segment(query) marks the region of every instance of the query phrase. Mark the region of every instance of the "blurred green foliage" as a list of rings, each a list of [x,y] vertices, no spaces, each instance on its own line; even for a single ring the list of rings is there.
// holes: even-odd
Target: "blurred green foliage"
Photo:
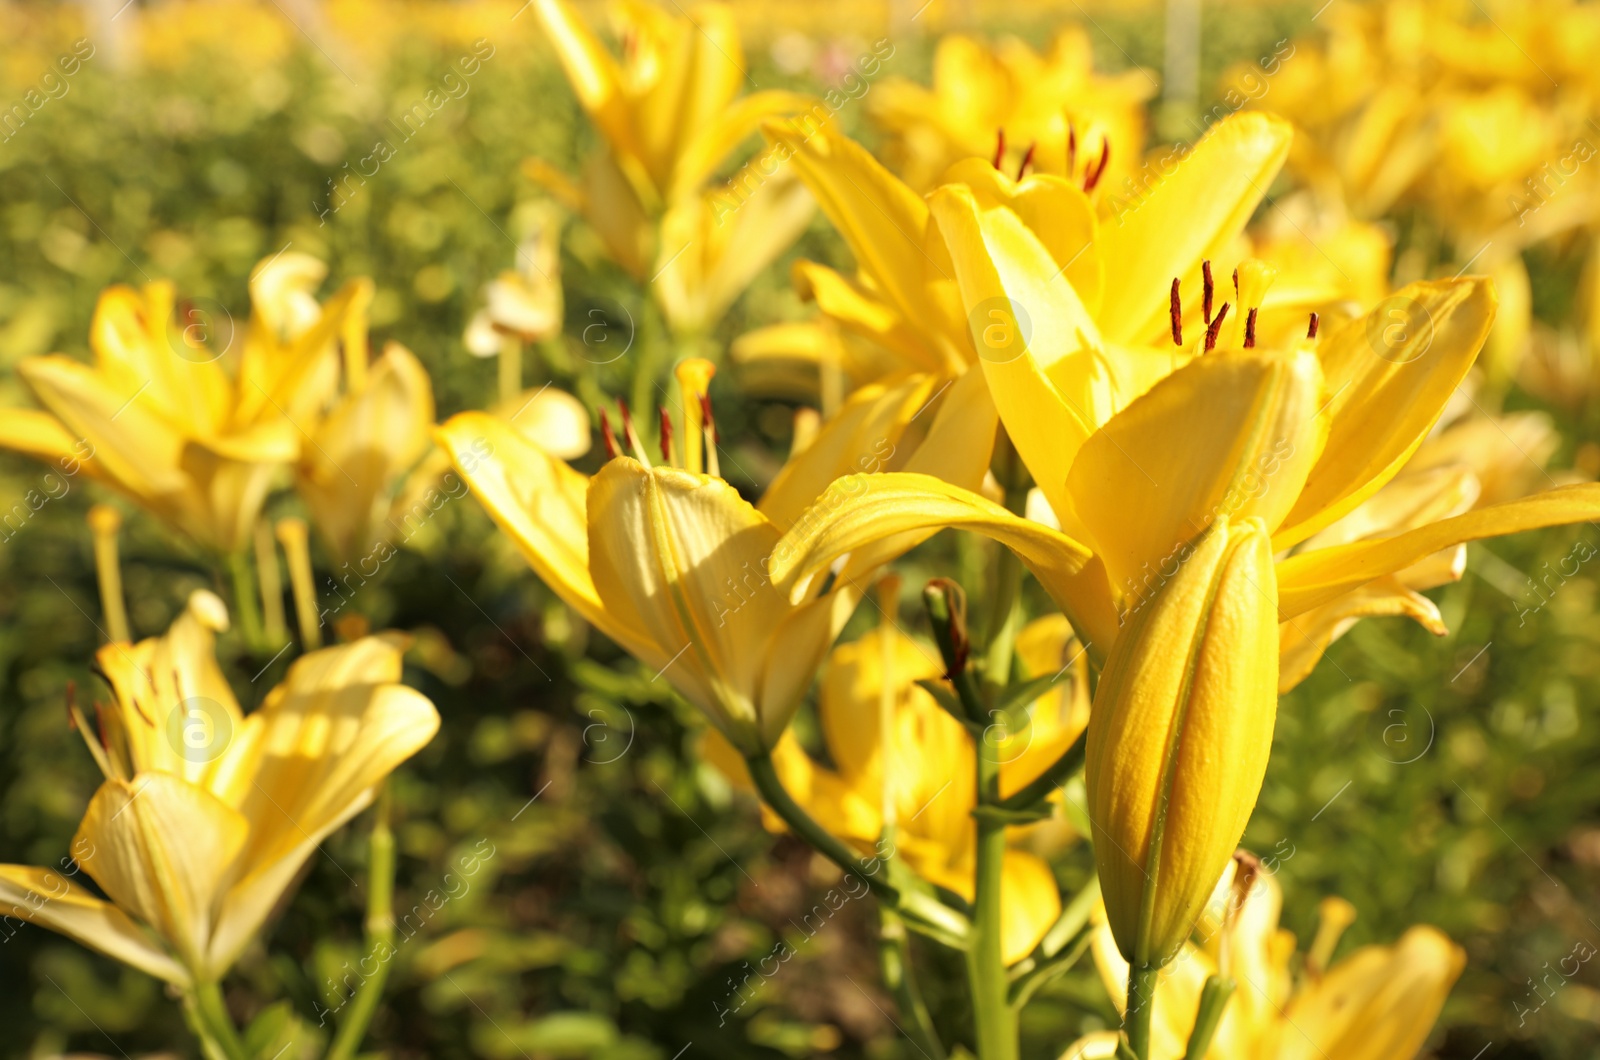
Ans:
[[[401,944],[373,1041],[391,1057],[591,1057],[601,1060],[779,1056],[913,1057],[877,979],[874,912],[854,902],[813,938],[796,926],[831,878],[801,845],[763,832],[753,808],[696,758],[694,718],[651,674],[575,622],[466,499],[448,505],[355,604],[374,624],[417,634],[407,678],[439,704],[444,730],[394,781],[401,865],[396,915],[423,926]],[[234,62],[228,48],[196,48],[157,68],[114,72],[101,56],[0,149],[0,403],[26,402],[10,370],[19,358],[55,349],[83,355],[93,301],[104,285],[170,276],[185,295],[212,298],[243,316],[250,266],[288,245],[326,258],[332,285],[357,274],[375,277],[374,336],[409,345],[431,369],[442,415],[485,402],[495,367],[466,355],[459,336],[486,280],[512,261],[516,203],[534,194],[516,168],[531,153],[569,170],[594,141],[529,17],[505,22],[467,96],[452,102],[322,224],[326,190],[448,67],[460,49],[423,35],[402,38],[379,64],[296,45],[281,64]],[[1276,866],[1286,890],[1286,924],[1307,940],[1321,896],[1342,893],[1362,914],[1342,947],[1393,939],[1412,922],[1433,922],[1468,948],[1469,962],[1436,1036],[1441,1057],[1587,1057],[1600,1027],[1599,973],[1588,967],[1535,1014],[1531,985],[1580,940],[1600,945],[1594,890],[1600,879],[1600,695],[1594,573],[1585,568],[1533,614],[1519,583],[1566,554],[1587,526],[1475,547],[1465,580],[1437,593],[1453,634],[1440,641],[1398,618],[1361,624],[1282,705],[1271,771],[1246,842]],[[0,859],[46,865],[60,860],[99,776],[61,709],[68,681],[90,690],[98,605],[83,515],[95,487],[77,481],[0,546]],[[8,1056],[184,1050],[180,1011],[156,983],[35,927],[7,928],[0,940],[0,1016]],[[256,1040],[300,1056],[361,952],[365,831],[361,821],[328,841],[269,935],[228,982],[229,1003]],[[581,337],[595,310],[649,329],[653,311],[578,231],[566,248],[568,339],[532,371],[593,400],[628,391],[633,360],[588,355]],[[125,575],[135,631],[158,633],[210,571],[138,514],[124,536]],[[1041,992],[1025,1018],[1027,1055],[1043,1059],[1115,1016],[1085,966]],[[1308,5],[1205,13],[1204,81],[1311,25]],[[785,278],[795,255],[844,263],[846,254],[822,221],[740,301],[716,338],[802,311]],[[719,416],[752,488],[759,488],[788,444],[786,407],[722,401]],[[1103,67],[1160,66],[1160,19],[1096,9],[1095,42]],[[908,600],[927,575],[981,567],[982,546],[943,535],[906,561]],[[930,1002],[948,1036],[962,1032],[960,969],[919,948]],[[252,706],[284,670],[225,638],[222,649],[242,700]],[[0,459],[0,501],[37,487],[44,469],[12,456]],[[898,40],[893,73],[926,77],[931,41]],[[751,968],[782,939],[799,955],[752,993]],[[19,51],[7,58],[7,84],[27,84],[49,53]],[[1535,290],[1571,286],[1570,264],[1535,260]],[[763,85],[816,82],[779,74],[762,48],[752,47],[752,70]],[[1060,856],[1062,882],[1077,885],[1092,871],[1081,844]],[[1566,419],[1569,438],[1594,438],[1594,426]],[[870,139],[858,107],[841,120]],[[425,916],[430,891],[450,899]]]

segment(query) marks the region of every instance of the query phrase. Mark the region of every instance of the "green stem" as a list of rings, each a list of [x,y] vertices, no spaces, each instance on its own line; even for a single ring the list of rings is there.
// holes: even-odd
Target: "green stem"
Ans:
[[[198,983],[184,998],[185,1013],[192,1031],[200,1041],[203,1049],[211,1060],[249,1060],[249,1055],[238,1035],[231,1018],[228,1014],[219,984],[215,982]]]
[[[1130,1049],[1138,1060],[1149,1060],[1152,1021],[1155,992],[1160,970],[1158,966],[1130,967],[1125,1016],[1125,1028]]]
[[[250,558],[247,550],[241,549],[231,553],[228,562],[232,581],[234,610],[243,639],[251,650],[257,649],[263,641],[254,580],[250,565]]]
[[[393,895],[396,859],[394,839],[390,824],[392,802],[389,787],[385,783],[380,792],[370,835],[367,914],[365,928],[368,956],[377,961],[378,969],[363,981],[351,1002],[351,1013],[339,1026],[336,1036],[323,1060],[348,1060],[356,1055],[381,999],[393,954],[394,925],[393,912]]]
[[[933,1024],[932,1018],[918,986],[909,952],[909,939],[903,919],[885,903],[880,903],[880,960],[885,983],[894,994],[902,1019],[907,1025],[903,1030],[928,1060],[945,1060],[946,1052]]]
[[[921,924],[927,933],[957,948],[962,948],[970,929],[964,916],[932,897],[892,886],[883,877],[887,875],[886,867],[880,860],[877,867],[869,870],[865,866],[878,859],[862,858],[824,828],[788,795],[768,753],[761,752],[746,757],[747,766],[757,791],[770,808],[804,841],[844,870],[861,878],[880,900],[906,917],[915,927]]]
[[[1197,1014],[1184,1054],[1184,1060],[1202,1060],[1208,1051],[1229,999],[1235,988],[1234,980],[1228,978],[1212,975],[1205,981]]]
[[[1016,1016],[1008,1001],[1001,931],[1001,887],[1006,844],[1005,823],[980,815],[976,821],[977,837],[974,910],[972,944],[967,953],[967,972],[974,1011],[978,1060],[1015,1060],[1018,1055]],[[986,731],[977,738],[977,792],[980,805],[994,805],[1000,798],[1000,743]]]

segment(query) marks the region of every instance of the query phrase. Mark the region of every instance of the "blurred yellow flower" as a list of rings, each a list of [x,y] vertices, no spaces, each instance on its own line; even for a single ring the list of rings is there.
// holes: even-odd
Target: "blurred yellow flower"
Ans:
[[[244,716],[213,655],[214,634],[227,628],[226,608],[218,598],[202,589],[163,637],[106,645],[95,658],[114,695],[95,728],[74,705],[71,716],[106,778],[92,799],[72,845],[73,858],[111,900],[107,901],[46,868],[0,865],[0,895],[15,914],[185,989],[218,981],[252,940],[321,841],[370,803],[379,782],[431,740],[440,717],[426,697],[398,683],[405,640],[388,633],[304,655],[256,711]]]
[[[829,767],[811,758],[791,732],[784,735],[771,755],[784,787],[822,826],[865,853],[875,851],[886,826],[893,826],[893,850],[922,878],[972,901],[976,868],[975,749],[972,736],[915,682],[940,677],[944,671],[936,651],[885,625],[830,652],[819,690],[818,713]],[[1089,717],[1086,673],[1074,673],[1029,708],[1026,728],[1006,735],[1000,748],[1002,795],[1011,795],[1044,772],[1080,736]],[[1006,851],[1002,877],[1002,952],[1007,965],[1026,957],[1060,914],[1059,890],[1049,865],[1037,855],[1014,846]],[[1019,636],[1034,659],[1051,668],[1029,676],[1046,676],[1064,669],[1079,652],[1069,630],[1053,616],[1028,625]],[[744,789],[753,790],[743,758],[715,732],[709,732],[703,749],[708,759]],[[886,690],[894,702],[887,754],[879,709]],[[768,809],[763,816],[770,829],[783,830],[782,821]]]
[[[81,459],[83,469],[208,549],[229,554],[246,547],[262,503],[277,473],[299,457],[307,428],[337,382],[337,346],[358,343],[365,356],[365,307],[371,296],[371,281],[352,281],[322,307],[309,294],[324,267],[300,254],[285,254],[259,268],[251,283],[253,312],[231,379],[219,362],[236,340],[231,319],[188,303],[176,307],[173,284],[160,280],[137,290],[117,285],[101,295],[91,327],[92,366],[60,354],[25,359],[18,373],[47,411],[9,410],[0,420],[0,445],[46,460]]]
[[[486,305],[473,314],[463,338],[470,353],[484,358],[498,354],[506,337],[534,344],[562,332],[563,306],[560,266],[561,219],[552,203],[537,204],[528,217],[526,235],[518,245],[514,268],[502,272],[486,286]]]
[[[1329,966],[1329,958],[1355,911],[1340,898],[1323,900],[1321,925],[1298,978],[1293,974],[1294,936],[1278,926],[1282,897],[1275,879],[1258,875],[1238,910],[1216,916],[1201,943],[1186,943],[1181,954],[1163,971],[1154,999],[1150,1060],[1179,1060],[1184,1056],[1204,983],[1211,974],[1231,977],[1237,984],[1204,1060],[1410,1060],[1422,1048],[1465,961],[1465,953],[1434,927],[1410,928],[1395,945],[1362,947]],[[1101,979],[1119,1010],[1125,1008],[1128,966],[1117,950],[1108,924],[1098,928],[1093,947]],[[1110,1060],[1117,1055],[1117,1032],[1089,1034],[1071,1046],[1060,1060]]]
[[[759,91],[740,98],[742,83],[749,80],[732,10],[725,4],[701,3],[674,14],[641,0],[624,0],[614,6],[614,21],[625,50],[620,64],[564,0],[533,0],[533,8],[556,50],[579,101],[606,142],[606,148],[589,159],[580,184],[536,158],[525,163],[523,172],[582,215],[601,237],[614,260],[640,282],[648,281],[674,332],[693,333],[711,325],[751,278],[794,240],[809,221],[810,205],[786,171],[765,178],[730,217],[705,193],[705,185],[726,157],[768,117],[813,107],[812,98],[784,91]]]
[[[991,157],[1008,172],[1018,172],[1025,156],[1032,171],[1078,180],[1102,167],[1097,182],[1109,186],[1134,173],[1144,152],[1146,102],[1158,89],[1152,74],[1138,68],[1111,75],[1096,73],[1088,34],[1081,26],[1063,28],[1043,55],[1019,39],[1010,36],[992,44],[960,33],[942,36],[934,53],[932,86],[925,87],[901,77],[885,78],[867,98],[869,114],[889,134],[884,153],[908,185],[920,193],[931,189],[951,165],[969,157]]]

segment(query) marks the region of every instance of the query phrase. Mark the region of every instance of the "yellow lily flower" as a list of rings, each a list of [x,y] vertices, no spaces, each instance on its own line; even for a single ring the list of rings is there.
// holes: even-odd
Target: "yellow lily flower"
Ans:
[[[1262,518],[1278,555],[1279,619],[1293,628],[1308,614],[1461,542],[1595,517],[1600,487],[1570,486],[1428,522],[1393,536],[1317,548],[1308,540],[1357,508],[1394,477],[1423,442],[1484,341],[1495,308],[1492,288],[1480,278],[1410,284],[1372,312],[1285,352],[1239,349],[1194,356],[1102,423],[1091,414],[1104,381],[1091,347],[1066,352],[1045,372],[1024,354],[1000,366],[1019,374],[990,388],[1013,440],[1059,520],[1061,531],[1016,517],[989,502],[938,483],[895,475],[838,484],[818,503],[829,515],[799,528],[784,542],[772,574],[781,582],[798,584],[839,556],[889,535],[956,525],[995,537],[1012,547],[1055,596],[1097,659],[1106,657],[1123,619],[1181,564],[1186,544],[1219,516]],[[1004,211],[994,210],[982,235],[1011,238],[1017,254],[987,260],[1008,267],[1012,290],[1053,271],[1052,258]],[[1060,335],[1088,334],[1094,325],[1068,286],[1023,302],[1054,307],[1038,326],[1039,346],[1062,350]],[[976,273],[968,299],[976,304],[998,285],[982,258],[955,256]]]
[[[775,479],[756,507],[722,479],[706,393],[713,366],[692,358],[678,365],[683,413],[676,430],[666,432],[664,463],[653,464],[630,420],[623,420],[630,456],[622,456],[605,426],[612,459],[591,479],[530,442],[504,421],[483,413],[462,413],[441,426],[437,438],[496,522],[511,535],[539,576],[578,613],[672,683],[744,753],[772,748],[810,685],[812,675],[860,596],[855,580],[871,568],[845,570],[831,588],[792,602],[769,582],[767,563],[779,539],[827,484],[844,472],[907,466],[925,467],[977,486],[987,468],[966,442],[974,407],[983,408],[982,390],[952,386],[929,423],[916,421],[938,394],[927,385],[876,389],[859,394]]]
[[[232,326],[187,307],[175,318],[175,292],[170,282],[154,282],[139,290],[117,285],[102,292],[91,327],[92,366],[59,354],[25,359],[17,371],[46,411],[10,410],[0,420],[0,445],[50,461],[77,459],[88,474],[122,493],[205,548],[232,553],[246,546],[261,506],[276,474],[300,455],[305,421],[318,410],[337,374],[336,345],[365,334],[364,310],[371,293],[370,281],[353,281],[319,310],[302,295],[321,276],[298,255],[285,255],[259,270],[251,283],[254,311],[232,379],[218,362],[233,340]]]
[[[932,87],[924,87],[901,77],[886,77],[867,97],[868,114],[889,134],[884,152],[909,186],[920,192],[930,189],[951,165],[970,157],[994,157],[1009,172],[1016,172],[1025,156],[1033,171],[1071,177],[1096,169],[1103,149],[1109,148],[1109,166],[1099,177],[1109,187],[1134,174],[1145,149],[1145,103],[1158,88],[1152,74],[1138,69],[1110,75],[1095,73],[1091,43],[1083,27],[1071,26],[1060,31],[1044,55],[1015,37],[991,44],[959,33],[942,36],[934,53]],[[997,129],[1004,137],[997,146]]]
[[[397,343],[390,343],[360,381],[347,380],[347,389],[314,428],[296,469],[296,486],[325,542],[338,562],[363,556],[391,537],[392,525],[384,520],[405,475],[431,448],[435,410],[430,377],[415,356]]]
[[[579,101],[606,142],[606,149],[588,161],[581,186],[538,159],[524,164],[524,172],[582,215],[602,238],[614,260],[639,281],[649,280],[673,330],[682,333],[702,330],[716,319],[756,273],[792,242],[809,221],[810,208],[786,173],[751,177],[758,186],[734,209],[707,195],[704,188],[723,161],[766,118],[814,107],[812,98],[784,91],[759,91],[740,98],[741,83],[748,80],[733,11],[725,4],[701,3],[676,15],[639,0],[616,3],[613,12],[625,52],[620,64],[564,0],[533,0],[533,7],[566,72]],[[670,273],[669,284],[655,282]]]
[[[103,900],[53,870],[14,865],[0,866],[0,898],[19,916],[185,989],[219,980],[257,933],[321,841],[370,803],[380,781],[433,738],[440,721],[428,699],[399,683],[404,637],[388,633],[305,655],[293,664],[286,679],[248,716],[243,714],[213,655],[214,634],[227,628],[227,613],[220,599],[201,589],[163,637],[100,648],[95,660],[113,691],[113,703],[100,713],[98,737],[80,710],[71,708],[76,725],[105,775],[72,844],[73,858],[111,900]]]
[[[832,649],[821,680],[817,712],[831,768],[812,759],[792,733],[785,733],[771,756],[787,791],[830,832],[864,852],[874,852],[887,825],[893,825],[893,850],[921,877],[970,901],[974,897],[976,848],[975,749],[971,735],[915,682],[940,677],[944,670],[936,651],[883,624],[859,639]],[[1027,729],[1007,735],[1001,749],[1002,795],[1014,793],[1044,772],[1080,735],[1089,717],[1087,683],[1075,674],[1030,707]],[[1002,875],[1002,952],[1008,965],[1030,954],[1061,911],[1059,890],[1049,865],[1034,853],[1014,847],[1006,851]],[[1076,649],[1069,630],[1053,616],[1030,624],[1018,636],[1046,675],[1062,670]],[[753,790],[742,756],[713,730],[702,747],[707,758],[745,791]],[[886,687],[894,703],[887,754],[879,707]],[[784,831],[783,822],[768,810],[763,818],[771,831]],[[1008,834],[1019,840],[1025,830],[1013,827]]]
[[[1214,928],[1200,944],[1186,943],[1182,953],[1165,968],[1155,992],[1150,1060],[1180,1060],[1184,1055],[1206,978],[1218,974],[1232,977],[1237,985],[1204,1058],[1214,1060],[1408,1060],[1422,1048],[1465,961],[1465,953],[1434,927],[1411,927],[1396,944],[1366,946],[1329,965],[1329,957],[1355,912],[1341,898],[1324,899],[1320,929],[1298,979],[1293,973],[1294,936],[1278,926],[1282,893],[1273,877],[1257,876],[1241,907],[1212,921]],[[1108,924],[1101,926],[1092,944],[1102,981],[1119,1011],[1125,1007],[1128,966],[1117,950]],[[1060,1060],[1109,1060],[1116,1056],[1117,1032],[1096,1032],[1073,1043]]]

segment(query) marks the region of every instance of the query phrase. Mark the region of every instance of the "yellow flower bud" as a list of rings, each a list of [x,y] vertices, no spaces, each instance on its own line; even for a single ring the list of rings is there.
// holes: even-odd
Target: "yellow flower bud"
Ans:
[[[1122,955],[1134,966],[1156,966],[1168,961],[1184,942],[1237,845],[1256,800],[1268,761],[1276,706],[1278,625],[1277,597],[1270,538],[1259,519],[1230,523],[1225,517],[1173,554],[1170,577],[1141,605],[1128,614],[1109,655],[1096,696],[1088,732],[1087,787],[1097,866],[1109,922]]]

